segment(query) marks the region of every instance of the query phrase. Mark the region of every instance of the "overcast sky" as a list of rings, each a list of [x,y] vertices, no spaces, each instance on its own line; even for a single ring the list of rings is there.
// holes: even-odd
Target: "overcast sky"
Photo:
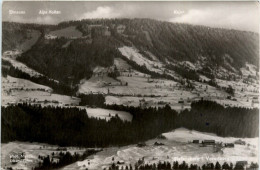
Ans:
[[[62,21],[95,18],[149,18],[172,22],[191,23],[189,24],[204,25],[214,27],[218,27],[250,31],[259,32],[259,2],[97,2],[66,2],[4,2],[3,5],[2,16],[4,21],[24,22],[31,23],[52,24],[56,24]],[[60,11],[60,14],[47,14],[43,15],[39,14],[40,10],[52,10]],[[10,14],[10,10],[15,11],[25,11],[25,14]]]

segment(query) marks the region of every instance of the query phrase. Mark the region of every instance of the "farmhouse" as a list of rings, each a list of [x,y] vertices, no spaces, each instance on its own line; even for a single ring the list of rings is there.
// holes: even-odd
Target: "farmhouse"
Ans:
[[[10,162],[13,164],[15,164],[24,159],[25,159],[25,153],[23,152],[11,152],[10,155]]]
[[[246,142],[241,140],[240,138],[238,141],[237,139],[234,143],[234,144],[245,145],[246,143]]]
[[[193,140],[192,144],[193,143],[194,143],[198,144],[199,142],[199,140]]]
[[[177,102],[183,104],[185,102],[182,100],[180,100]]]
[[[228,148],[234,148],[234,143],[225,143],[224,146]]]
[[[206,140],[202,141],[202,144],[205,145],[215,145],[215,140]]]
[[[145,147],[146,145],[146,143],[142,142],[143,143],[139,143],[138,142],[137,147]]]
[[[259,103],[258,97],[253,97],[252,102],[253,103]]]
[[[163,146],[165,144],[157,142],[156,142],[155,141],[154,146]]]
[[[125,163],[123,160],[121,160],[116,163],[120,165],[121,165]]]

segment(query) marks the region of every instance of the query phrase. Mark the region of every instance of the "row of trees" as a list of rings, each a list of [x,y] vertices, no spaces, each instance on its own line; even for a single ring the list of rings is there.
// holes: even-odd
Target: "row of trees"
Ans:
[[[105,97],[101,94],[86,94],[88,95],[83,94],[79,94],[79,96],[78,96],[81,100],[79,104],[80,105],[84,106],[88,105],[91,106],[104,107],[105,105]]]
[[[240,170],[244,169],[244,166],[238,163],[234,166],[232,163],[228,164],[229,163],[225,162],[221,165],[219,162],[214,163],[216,164],[211,163],[207,163],[200,166],[196,164],[192,164],[188,165],[184,160],[182,163],[177,162],[179,161],[174,161],[171,165],[171,163],[167,161],[161,162],[156,163],[158,164],[141,164],[140,166],[140,159],[135,165],[133,169],[132,165],[121,166],[117,165],[114,163],[107,169],[110,170],[134,170],[132,169],[139,170],[222,170],[220,169],[227,170]],[[247,169],[253,170],[257,170],[259,166],[258,165],[257,163],[251,163]],[[103,169],[105,170],[107,168]]]
[[[175,128],[175,121],[177,113],[169,108],[153,109],[151,108],[143,110],[136,108],[129,108],[134,114],[132,122],[123,121],[117,116],[113,117],[108,121],[95,118],[89,118],[85,110],[74,108],[46,107],[26,104],[19,104],[15,106],[2,107],[2,137],[1,135],[2,142],[7,142],[16,140],[23,141],[36,141],[45,143],[56,144],[63,146],[81,146],[90,147],[99,146],[104,147],[112,145],[124,145],[132,143],[136,143],[140,141],[144,141],[159,135],[160,133],[168,131]]]
[[[177,121],[178,126],[183,126],[190,129],[193,129],[204,132],[211,132],[216,134],[220,136],[247,137],[254,137],[258,136],[259,130],[259,110],[256,108],[253,109],[236,107],[229,107],[225,108],[225,107],[212,101],[200,100],[200,101],[191,103],[191,111],[185,110],[179,114]]]
[[[170,65],[167,65],[166,68],[167,68],[174,71],[182,77],[190,80],[200,81],[200,77],[199,76],[195,70],[191,70],[183,67]]]
[[[7,142],[16,140],[23,141],[40,142],[60,145],[63,146],[83,146],[88,147],[99,146],[104,147],[112,145],[125,145],[145,141],[155,137],[163,133],[179,127],[184,127],[197,130],[204,132],[211,132],[221,136],[248,137],[254,137],[258,136],[259,129],[258,125],[259,109],[231,108],[226,108],[214,102],[206,101],[200,101],[191,104],[191,111],[185,110],[179,114],[168,106],[161,108],[148,108],[144,109],[132,107],[112,105],[105,108],[126,111],[133,115],[132,122],[123,121],[117,116],[113,117],[108,121],[96,118],[89,118],[85,110],[75,108],[47,107],[25,104],[19,104],[15,106],[2,107],[2,137],[1,135],[2,142]]]

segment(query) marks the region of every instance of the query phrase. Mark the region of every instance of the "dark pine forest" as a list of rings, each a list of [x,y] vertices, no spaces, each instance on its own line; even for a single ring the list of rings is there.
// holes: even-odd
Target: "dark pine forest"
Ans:
[[[21,141],[40,142],[56,144],[63,146],[81,146],[90,147],[97,146],[104,147],[114,145],[118,146],[140,142],[153,138],[163,133],[179,127],[184,127],[205,132],[211,132],[221,136],[246,137],[254,137],[258,136],[259,130],[258,126],[259,114],[259,109],[253,109],[224,107],[214,102],[208,101],[199,101],[191,104],[191,111],[185,110],[179,114],[168,106],[161,108],[152,108],[142,109],[138,108],[114,105],[108,106],[103,106],[109,109],[129,111],[133,116],[132,122],[123,121],[117,116],[113,117],[108,121],[95,118],[89,118],[85,110],[76,108],[44,107],[27,104],[19,104],[15,106],[2,107],[2,119],[1,138],[2,142],[7,142],[17,140]]]

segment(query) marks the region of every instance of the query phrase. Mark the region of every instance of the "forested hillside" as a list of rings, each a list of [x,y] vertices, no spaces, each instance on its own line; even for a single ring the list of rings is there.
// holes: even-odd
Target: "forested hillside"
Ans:
[[[17,23],[9,22],[3,22],[2,25],[2,52],[4,52],[8,50],[12,50],[16,49],[20,50],[25,51],[29,49],[36,43],[42,32],[48,27],[48,28],[52,28],[53,26],[48,25],[28,24]]]
[[[43,38],[38,43],[33,46],[31,50],[23,54],[19,60],[25,63],[30,67],[35,69],[44,74],[52,78],[65,82],[67,82],[69,77],[72,78],[76,82],[83,78],[90,78],[92,74],[92,69],[96,66],[112,66],[114,57],[118,56],[119,54],[113,46],[113,37],[105,39],[96,39],[92,44],[88,45],[84,44],[83,40],[74,41],[66,48],[62,48],[62,44],[66,44],[66,39],[62,38],[46,42]]]
[[[223,65],[224,59],[226,54],[230,56],[233,60],[233,67],[238,68],[244,65],[246,61],[253,64],[259,60],[258,55],[259,51],[258,46],[258,34],[250,32],[217,28],[213,28],[202,26],[197,26],[186,24],[179,24],[159,21],[148,19],[118,19],[114,20],[85,20],[77,22],[72,22],[62,23],[59,25],[74,24],[79,27],[83,25],[102,24],[110,27],[117,38],[119,37],[115,29],[117,25],[124,25],[125,27],[123,34],[128,35],[127,39],[121,37],[121,41],[128,40],[141,50],[149,50],[156,56],[163,60],[167,59],[180,60],[180,61],[187,60],[194,62],[201,57],[208,57],[211,64],[215,63],[216,64]]]
[[[259,50],[258,34],[257,33],[200,26],[164,22],[148,19],[101,19],[97,20],[88,20],[64,22],[55,26],[23,25],[17,24],[3,23],[3,49],[15,48],[15,43],[23,40],[27,29],[39,30],[42,34],[37,43],[28,51],[17,59],[23,62],[27,65],[48,76],[65,82],[72,78],[75,84],[81,79],[90,77],[95,66],[109,66],[113,65],[113,58],[123,56],[118,52],[118,48],[122,46],[132,46],[136,48],[144,55],[147,50],[155,56],[163,63],[169,62],[174,63],[181,61],[190,61],[193,63],[198,63],[202,69],[209,68],[217,68],[222,67],[229,71],[238,73],[240,68],[245,66],[246,62],[258,66],[259,60],[258,56]],[[82,37],[70,38],[58,37],[54,39],[47,39],[43,37],[52,31],[67,28],[73,26],[78,30],[82,32]],[[14,36],[16,40],[9,39]]]

